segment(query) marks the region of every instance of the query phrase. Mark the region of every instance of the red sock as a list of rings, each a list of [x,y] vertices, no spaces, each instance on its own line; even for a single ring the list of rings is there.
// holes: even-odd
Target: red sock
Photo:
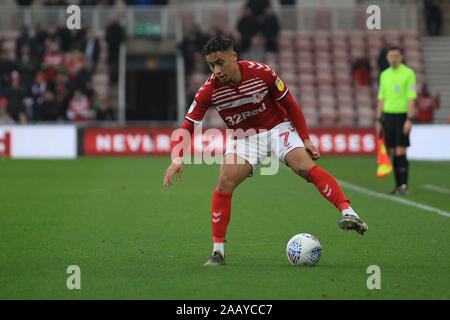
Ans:
[[[345,196],[342,190],[337,182],[332,175],[325,170],[316,165],[311,168],[307,174],[307,181],[313,183],[321,194],[330,202],[337,208],[341,211],[350,207],[349,203],[350,203],[349,199]]]
[[[231,212],[231,202],[232,194],[218,191],[214,189],[214,193],[212,199],[212,227],[213,243],[224,243],[226,233],[230,218]]]

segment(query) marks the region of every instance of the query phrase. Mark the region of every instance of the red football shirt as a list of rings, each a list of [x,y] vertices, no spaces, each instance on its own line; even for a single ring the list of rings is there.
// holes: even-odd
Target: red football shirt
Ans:
[[[203,118],[207,110],[210,106],[214,107],[230,129],[241,129],[245,131],[249,129],[264,129],[269,130],[278,124],[288,120],[286,110],[277,102],[286,96],[288,89],[277,75],[274,70],[265,64],[252,61],[237,61],[242,76],[240,81],[236,84],[226,84],[217,79],[213,73],[197,92],[193,102],[185,118],[198,124]]]

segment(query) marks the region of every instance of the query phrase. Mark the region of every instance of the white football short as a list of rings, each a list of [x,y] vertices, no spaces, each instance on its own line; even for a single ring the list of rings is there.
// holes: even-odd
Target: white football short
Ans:
[[[264,160],[273,153],[278,159],[286,165],[285,160],[286,154],[292,150],[299,147],[304,147],[304,143],[290,121],[287,121],[279,124],[271,129],[266,131],[239,139],[234,139],[230,138],[227,142],[227,146],[224,155],[229,154],[235,154],[249,162],[253,169],[251,174],[248,176],[252,176]]]

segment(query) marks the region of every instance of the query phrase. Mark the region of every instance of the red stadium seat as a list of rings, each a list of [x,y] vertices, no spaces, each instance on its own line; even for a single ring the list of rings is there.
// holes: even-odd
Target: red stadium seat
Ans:
[[[416,30],[405,30],[401,32],[404,39],[418,39],[419,37],[418,31]]]
[[[299,77],[299,82],[300,86],[305,85],[314,85],[315,83],[315,76],[312,74],[300,74]]]
[[[337,118],[337,112],[335,108],[333,106],[329,105],[320,105],[319,108],[319,117],[321,124],[322,124],[326,126],[331,126],[335,125]]]
[[[342,39],[333,39],[331,43],[331,50],[335,51],[336,50],[343,50],[347,51],[348,45],[347,41],[346,41]]]
[[[295,35],[294,35],[297,41],[301,40],[305,40],[310,41],[312,37],[312,33],[310,31],[306,31],[300,30],[296,32]]]
[[[308,51],[312,50],[313,46],[311,42],[308,40],[304,40],[305,39],[301,40],[297,40],[294,46],[295,46],[296,50],[300,51],[303,50],[308,50]]]
[[[341,41],[346,41],[348,37],[348,32],[344,30],[335,30],[331,32],[330,36],[333,42],[334,41],[338,40]]]
[[[329,29],[331,28],[332,20],[332,14],[331,9],[327,8],[318,8],[316,11],[316,17],[315,15],[316,21],[316,28],[319,29]]]
[[[300,73],[308,73],[313,74],[315,71],[315,67],[311,62],[307,61],[299,61],[297,65],[297,71]]]
[[[336,49],[332,51],[333,57],[333,59],[342,60],[347,60],[349,56],[349,54],[347,50],[343,48],[341,49]]]

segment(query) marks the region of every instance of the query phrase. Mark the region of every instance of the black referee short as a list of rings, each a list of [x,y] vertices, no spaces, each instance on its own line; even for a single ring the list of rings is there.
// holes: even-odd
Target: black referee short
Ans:
[[[409,138],[409,134],[405,135],[403,132],[404,121],[405,122],[407,118],[407,113],[397,114],[393,114],[383,113],[382,124],[384,130],[386,147],[391,148],[399,146],[407,147],[410,145]]]

